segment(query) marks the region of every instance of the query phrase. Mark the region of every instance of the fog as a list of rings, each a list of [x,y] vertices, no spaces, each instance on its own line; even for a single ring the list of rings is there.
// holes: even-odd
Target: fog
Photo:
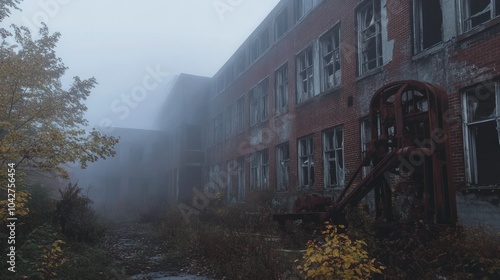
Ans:
[[[34,35],[43,22],[48,25],[50,31],[62,33],[57,49],[57,54],[68,68],[63,83],[68,86],[74,75],[86,79],[94,76],[99,82],[86,102],[88,108],[87,117],[90,125],[107,134],[121,137],[121,143],[116,147],[117,157],[92,164],[85,170],[81,170],[75,165],[69,165],[68,169],[72,181],[78,181],[81,187],[92,186],[88,193],[96,202],[96,207],[105,211],[122,210],[120,204],[133,208],[129,200],[140,192],[145,199],[154,198],[160,201],[165,195],[161,187],[165,178],[161,170],[165,142],[157,120],[160,115],[173,85],[180,73],[211,77],[227,60],[279,1],[275,0],[230,1],[224,0],[172,0],[166,1],[148,0],[139,2],[128,0],[118,2],[112,1],[41,0],[20,2],[21,11],[13,11],[11,16],[4,24],[12,23],[28,27]],[[136,210],[142,207],[136,204]]]

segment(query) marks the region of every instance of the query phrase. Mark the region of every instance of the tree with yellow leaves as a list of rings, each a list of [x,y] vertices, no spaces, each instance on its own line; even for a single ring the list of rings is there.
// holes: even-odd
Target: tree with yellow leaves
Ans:
[[[0,46],[0,187],[0,206],[6,195],[8,164],[13,165],[17,175],[35,170],[50,171],[67,178],[67,173],[61,166],[65,163],[79,163],[83,169],[91,162],[115,155],[114,146],[119,140],[105,135],[94,129],[87,131],[88,121],[83,117],[87,109],[84,102],[97,82],[94,78],[83,80],[78,77],[74,77],[72,85],[66,90],[60,81],[67,69],[55,52],[56,45],[60,36],[59,32],[51,34],[45,24],[34,37],[26,27],[11,26],[11,31],[0,27],[0,35],[2,39]],[[0,22],[10,14],[10,9],[15,9],[21,0],[0,1]],[[27,194],[18,192],[17,208],[21,208]],[[1,207],[0,217],[5,217],[5,207]]]

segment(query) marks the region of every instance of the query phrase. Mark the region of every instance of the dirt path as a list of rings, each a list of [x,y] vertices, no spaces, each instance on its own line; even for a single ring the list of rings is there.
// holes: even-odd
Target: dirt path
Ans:
[[[129,279],[146,279],[169,280],[179,280],[183,279],[192,280],[208,280],[213,279],[201,275],[195,271],[204,271],[195,265],[197,263],[186,259],[177,252],[168,252],[164,244],[160,241],[153,238],[149,229],[149,225],[132,222],[119,222],[114,224],[110,230],[107,250],[114,256],[114,261],[113,265],[117,267],[122,267]]]

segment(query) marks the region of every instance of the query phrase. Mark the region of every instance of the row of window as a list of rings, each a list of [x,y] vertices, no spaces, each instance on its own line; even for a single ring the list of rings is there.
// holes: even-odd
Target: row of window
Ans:
[[[215,89],[214,93],[216,94],[222,91],[238,77],[249,66],[264,54],[270,46],[269,37],[269,27],[266,27],[261,30],[250,43],[248,49],[241,50],[237,56],[234,64],[227,65],[225,70],[221,73],[216,81]],[[274,21],[274,40],[277,41],[289,30],[288,23],[288,10],[286,6],[276,17]],[[295,22],[299,21],[301,19],[323,0],[294,0]]]
[[[383,65],[382,34],[382,22],[381,18],[382,12],[381,0],[373,0],[362,3],[356,10],[357,35],[358,73],[360,75]],[[440,1],[417,0],[413,2],[414,52],[418,53],[439,44],[443,39],[443,10]],[[335,28],[321,38],[320,43],[321,47],[320,54],[323,77],[321,79],[321,91],[336,86],[340,84],[340,54],[339,29]],[[237,58],[234,71],[232,63],[228,65],[217,80],[216,93],[223,90],[240,74],[269,48],[269,28],[264,28],[254,39],[250,44],[248,52],[248,62],[246,52],[241,52]],[[459,0],[458,3],[461,14],[461,32],[466,32],[480,25],[500,16],[500,0]],[[298,79],[298,100],[305,100],[311,97],[315,92],[314,68],[315,60],[313,47],[312,46],[299,55],[297,63]],[[321,2],[321,0],[294,0],[295,22],[299,21],[313,8]],[[275,40],[281,38],[288,30],[288,12],[286,6],[276,17],[274,23]]]
[[[473,186],[490,186],[497,185],[500,180],[500,160],[500,103],[500,82],[491,82],[466,91],[463,95],[464,138],[466,166],[468,177],[467,181]],[[342,187],[345,182],[344,155],[344,133],[341,126],[322,132],[324,183],[326,188]],[[311,135],[297,139],[298,179],[298,184],[303,187],[310,187],[314,185],[316,178],[313,137]],[[252,154],[250,158],[250,190],[258,190],[269,189],[269,149],[265,149]],[[286,191],[289,185],[289,165],[290,159],[289,142],[275,146],[276,158],[276,191]],[[228,170],[237,170],[228,180],[229,192],[228,197],[238,201],[244,199],[245,181],[244,157],[240,157],[236,162],[236,166],[228,164]],[[366,145],[371,139],[371,126],[369,118],[363,118],[360,123],[361,150],[362,154],[366,153]],[[210,172],[215,174],[222,168],[218,166]],[[368,172],[370,168],[365,168],[364,175]]]
[[[343,152],[344,148],[343,133],[342,126],[323,132],[323,153],[324,175],[324,183],[326,188],[342,187],[344,184],[344,159]],[[314,142],[312,136],[306,136],[297,140],[298,170],[298,181],[300,186],[305,187],[312,187],[315,182]],[[269,161],[268,148],[252,154],[251,159],[250,172],[250,186],[251,190],[261,190],[269,188]],[[288,143],[284,143],[277,146],[275,150],[276,154],[276,187],[277,191],[283,191],[287,190],[289,183],[289,168],[290,156]]]
[[[215,187],[219,189],[226,187],[227,201],[242,201],[245,196],[245,161],[244,157],[240,157],[236,160],[232,161],[228,161],[226,166],[220,164],[216,164],[211,166],[209,172],[209,181],[211,186]]]
[[[215,144],[220,142],[226,139],[243,131],[244,125],[243,126],[244,97],[240,97],[236,102],[234,102],[209,122],[209,144]]]

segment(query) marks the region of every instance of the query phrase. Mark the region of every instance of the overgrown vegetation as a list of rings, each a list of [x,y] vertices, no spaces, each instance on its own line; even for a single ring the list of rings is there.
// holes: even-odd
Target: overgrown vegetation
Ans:
[[[292,258],[285,262],[286,256],[277,250],[281,248],[280,241],[275,230],[276,226],[269,215],[264,214],[268,212],[262,208],[258,209],[242,206],[223,206],[219,207],[211,207],[187,224],[177,208],[170,208],[160,227],[156,231],[165,241],[169,247],[179,252],[184,252],[184,258],[188,261],[194,258],[202,261],[203,265],[211,268],[211,272],[218,279],[225,277],[225,279],[279,279],[283,273],[287,269],[286,264],[291,264]]]
[[[79,242],[94,243],[104,236],[106,229],[105,225],[100,221],[91,206],[92,201],[86,196],[81,193],[82,189],[75,184],[73,185],[69,184],[64,191],[59,190],[61,197],[56,206],[56,210],[57,220],[61,228],[62,233],[68,238]]]
[[[99,246],[105,241],[106,229],[95,214],[91,207],[91,201],[81,193],[82,190],[75,185],[70,185],[64,190],[60,190],[60,198],[51,198],[47,190],[38,185],[27,188],[31,191],[30,200],[26,203],[30,211],[23,219],[24,223],[19,223],[16,229],[16,260],[15,273],[8,271],[6,264],[2,264],[2,269],[0,273],[0,279],[122,279],[123,275],[121,275],[111,267],[112,256]],[[1,254],[5,255],[8,253],[6,247]]]
[[[385,266],[384,275],[396,279],[450,279],[500,279],[500,234],[482,226],[468,227],[457,225],[453,227],[445,226],[433,226],[425,224],[421,221],[406,223],[395,223],[390,225],[378,224],[373,225],[367,214],[360,208],[349,210],[349,228],[346,234],[357,239],[363,239],[367,244],[367,251]]]
[[[327,224],[326,230],[322,232],[325,236],[324,241],[320,242],[308,241],[307,246],[307,251],[303,256],[303,260],[295,260],[300,263],[297,268],[306,278],[313,279],[369,279],[375,274],[381,274],[384,267],[378,264],[375,258],[370,258],[365,248],[367,245],[363,240],[352,240],[346,233],[342,232],[345,228],[343,225],[335,226]]]
[[[203,260],[203,265],[210,267],[216,278],[235,279],[442,279],[500,279],[500,235],[481,227],[467,228],[459,227],[432,227],[419,222],[409,224],[373,225],[371,219],[362,209],[350,209],[348,216],[349,227],[328,225],[322,235],[301,229],[300,224],[289,223],[287,234],[277,230],[277,225],[272,220],[269,211],[263,208],[258,209],[244,206],[222,206],[208,207],[187,225],[177,207],[170,208],[155,232],[173,251],[182,252],[184,261]],[[304,253],[298,253],[297,249],[302,249]],[[310,241],[304,241],[306,235]]]

